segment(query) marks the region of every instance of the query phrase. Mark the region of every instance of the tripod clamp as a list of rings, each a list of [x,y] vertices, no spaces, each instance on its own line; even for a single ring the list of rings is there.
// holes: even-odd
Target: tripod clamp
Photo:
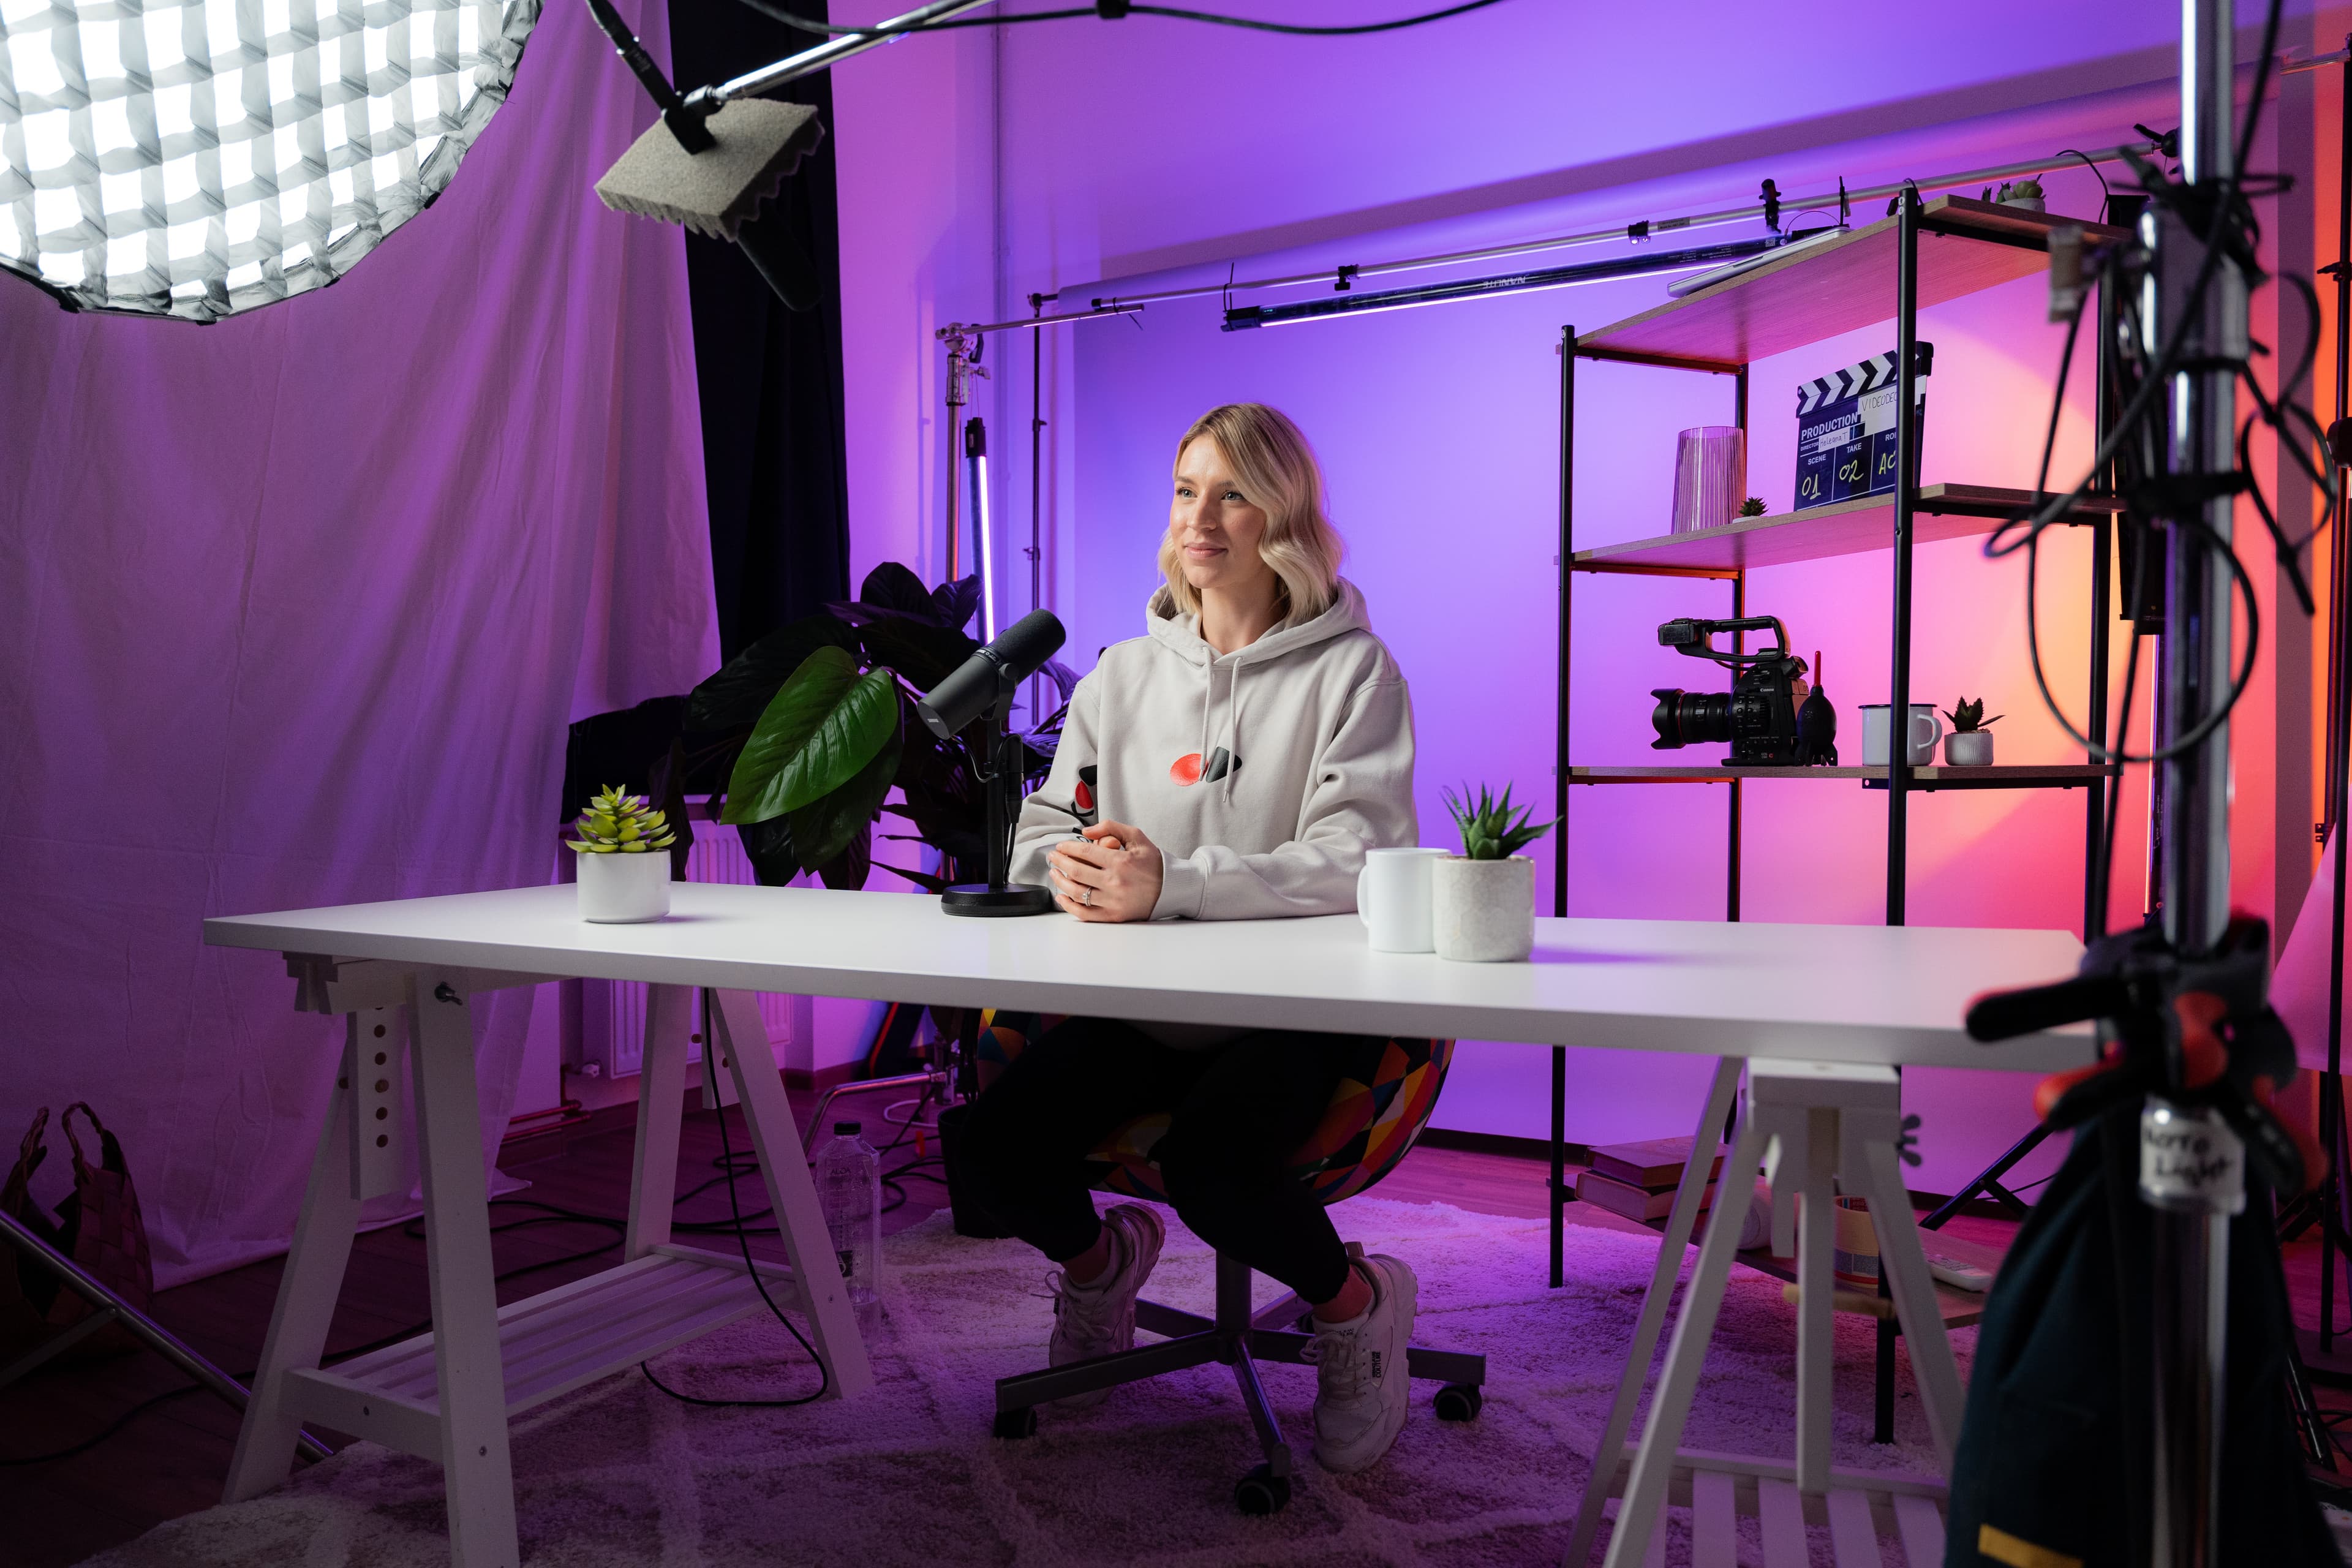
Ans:
[[[2146,1199],[2160,1207],[2235,1210],[2243,1204],[2243,1171],[2231,1145],[2242,1142],[2243,1162],[2277,1192],[2309,1191],[2326,1175],[2326,1157],[2307,1130],[2280,1121],[2272,1102],[2297,1069],[2292,1039],[2267,1000],[2269,933],[2265,921],[2242,914],[2231,919],[2215,952],[2193,958],[2177,953],[2155,923],[2093,942],[2074,980],[1980,996],[1969,1007],[1965,1026],[1972,1038],[1988,1043],[2069,1023],[2100,1019],[2110,1039],[2102,1062],[2045,1078],[2036,1091],[2036,1111],[2054,1129],[2076,1126],[2119,1104],[2145,1098],[2140,1186]],[[2223,1141],[2196,1129],[2213,1115],[2235,1136]]]

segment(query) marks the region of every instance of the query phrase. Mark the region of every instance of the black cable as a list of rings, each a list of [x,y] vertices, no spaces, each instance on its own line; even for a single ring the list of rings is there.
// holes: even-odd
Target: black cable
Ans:
[[[2056,156],[2076,158],[2093,173],[2101,184],[2103,195],[2101,212],[2102,222],[2105,220],[2113,195],[2112,189],[2098,164],[2079,150],[2068,148],[2060,150]]]
[[[1327,26],[1288,24],[1172,7],[1139,4],[1128,7],[1126,15],[1150,16],[1294,36],[1335,37],[1381,33],[1422,26],[1498,4],[1501,0],[1464,0],[1460,4],[1422,15],[1374,23]],[[893,28],[843,26],[800,16],[771,0],[741,0],[746,5],[793,28],[824,37],[892,37],[936,31],[1096,17],[1102,13],[1089,6],[940,21]]]
[[[0,1458],[0,1468],[24,1468],[56,1462],[75,1457],[98,1446],[120,1433],[139,1416],[168,1401],[187,1394],[200,1391],[205,1385],[192,1382],[157,1394],[133,1406],[96,1435],[68,1447],[43,1454],[21,1458]]]
[[[819,1401],[831,1390],[830,1366],[770,1296],[765,1279],[751,1258],[741,1219],[734,1180],[734,1159],[723,1105],[717,1111],[722,1146],[722,1162],[731,1215],[735,1217],[739,1250],[744,1265],[762,1301],[820,1369],[820,1384],[816,1390],[805,1395],[782,1399],[713,1399],[684,1394],[663,1384],[651,1369],[650,1359],[640,1363],[640,1371],[656,1389],[683,1403],[711,1408],[789,1408]],[[812,1261],[794,1255],[790,1260],[798,1276]],[[701,993],[705,1013],[705,1037],[711,1037],[708,1020],[709,991]]]

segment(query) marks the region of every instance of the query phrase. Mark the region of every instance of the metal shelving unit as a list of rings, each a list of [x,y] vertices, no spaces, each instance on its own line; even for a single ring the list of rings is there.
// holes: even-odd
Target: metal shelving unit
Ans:
[[[1969,768],[1911,765],[1898,745],[1888,765],[1804,768],[1577,764],[1570,756],[1574,584],[1579,574],[1685,577],[1726,582],[1733,618],[1746,615],[1746,574],[1759,568],[1884,550],[1891,558],[1891,709],[1904,714],[1910,705],[1914,552],[1918,543],[1983,535],[2034,501],[2032,492],[1964,484],[1920,485],[1915,424],[1918,310],[2043,270],[2050,231],[2074,220],[1949,195],[1924,201],[1906,189],[1891,216],[1764,264],[1721,284],[1586,334],[1564,327],[1560,342],[1558,695],[1554,914],[1568,913],[1570,793],[1576,786],[1717,784],[1727,788],[1725,919],[1739,920],[1743,781],[1759,778],[1856,783],[1886,796],[1885,923],[1905,923],[1909,797],[1945,790],[2085,788],[2084,931],[2103,930],[2103,911],[2090,908],[2104,835],[2104,782],[2115,770],[2094,763]],[[1705,530],[1578,550],[1573,505],[1576,365],[1580,359],[1657,366],[1732,378],[1735,424],[1748,427],[1748,363],[1892,319],[1895,326],[1898,486],[1892,493]],[[2118,502],[2088,497],[2068,521],[2092,531],[2087,733],[2105,732],[2111,521]],[[1562,1284],[1566,1050],[1553,1049],[1551,1283]],[[1880,1429],[1891,1421],[1892,1335],[1881,1333]],[[2092,238],[2116,237],[2121,230],[2080,223]]]

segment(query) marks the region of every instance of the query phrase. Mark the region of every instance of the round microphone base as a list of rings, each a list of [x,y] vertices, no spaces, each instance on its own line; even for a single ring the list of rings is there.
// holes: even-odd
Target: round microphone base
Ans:
[[[952,886],[943,891],[940,899],[943,911],[949,915],[982,918],[1029,916],[1052,912],[1055,907],[1052,894],[1045,889],[1034,886],[971,884]]]

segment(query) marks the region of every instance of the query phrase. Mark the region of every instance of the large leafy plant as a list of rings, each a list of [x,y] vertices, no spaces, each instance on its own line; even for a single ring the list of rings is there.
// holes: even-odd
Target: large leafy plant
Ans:
[[[783,626],[740,653],[689,696],[667,774],[679,804],[688,777],[710,783],[721,821],[739,826],[748,858],[761,882],[778,885],[806,870],[835,889],[862,887],[873,865],[869,825],[888,812],[914,829],[885,839],[929,844],[943,856],[940,876],[883,862],[885,868],[930,889],[984,876],[985,801],[970,737],[939,741],[914,717],[913,701],[964,662],[980,645],[965,629],[978,606],[979,580],[971,577],[928,591],[907,567],[887,562],[867,575],[858,596]],[[1074,675],[1057,662],[1045,668],[1055,711],[1024,736],[1024,772],[1033,783],[1049,764]]]

